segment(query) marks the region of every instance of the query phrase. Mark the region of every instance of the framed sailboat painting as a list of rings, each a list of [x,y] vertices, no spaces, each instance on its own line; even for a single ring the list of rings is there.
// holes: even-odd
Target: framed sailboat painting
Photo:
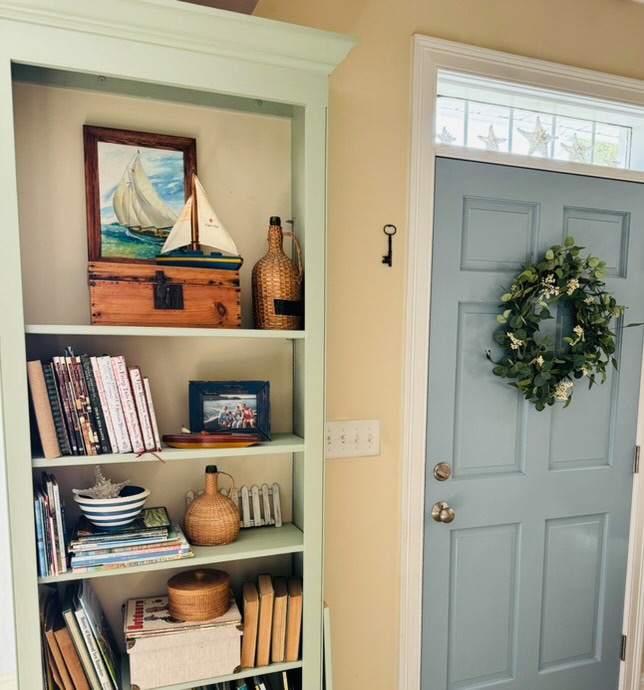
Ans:
[[[190,195],[191,176],[196,172],[196,142],[193,138],[106,128],[84,125],[84,138],[88,245],[89,261],[154,262]]]

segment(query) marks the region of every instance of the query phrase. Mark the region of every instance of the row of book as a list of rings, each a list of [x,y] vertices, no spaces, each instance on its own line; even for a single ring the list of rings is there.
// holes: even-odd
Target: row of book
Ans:
[[[85,573],[188,558],[194,555],[190,545],[178,524],[171,521],[165,507],[144,508],[134,522],[118,530],[104,531],[89,522],[84,515],[79,518],[69,544],[71,570],[76,573]]]
[[[268,574],[259,574],[256,582],[245,582],[242,586],[243,632],[241,654],[241,669],[267,666],[270,663],[292,662],[298,660],[299,656],[302,616],[302,580],[298,577],[272,576]]]
[[[148,378],[143,376],[139,367],[127,365],[124,355],[109,356],[74,355],[70,347],[62,355],[52,357],[51,361],[34,360],[27,362],[27,371],[37,430],[45,458],[51,459],[65,455],[92,455],[152,451],[160,449],[160,437]]]
[[[191,690],[298,690],[301,686],[299,680],[296,676],[297,671],[283,671],[280,673],[275,673],[252,676],[245,678],[232,681],[226,681],[207,685],[197,686]]]
[[[49,690],[117,690],[121,687],[120,678],[120,659],[116,644],[97,597],[89,581],[80,581],[66,587],[61,605],[56,588],[41,586],[39,592],[41,623],[43,642],[43,687]]]

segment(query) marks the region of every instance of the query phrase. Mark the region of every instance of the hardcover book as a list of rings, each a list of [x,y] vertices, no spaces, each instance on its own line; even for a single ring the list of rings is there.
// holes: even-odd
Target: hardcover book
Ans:
[[[259,601],[257,589],[255,584],[251,582],[245,582],[242,587],[243,623],[243,632],[241,654],[241,668],[252,668],[255,664],[255,659],[257,636],[259,609]]]
[[[85,454],[85,448],[74,396],[68,371],[63,357],[53,356],[52,361],[58,384],[58,388],[62,403],[69,432],[73,455],[81,455]]]
[[[273,617],[271,641],[271,661],[274,663],[279,663],[284,661],[285,647],[286,623],[288,596],[286,577],[278,576],[273,579],[274,594]]]
[[[71,384],[71,389],[85,448],[86,455],[98,455],[98,437],[94,428],[92,419],[90,403],[80,365],[76,357],[68,354],[63,357],[68,373]]]
[[[101,408],[112,453],[118,453],[119,451],[117,438],[110,411],[109,404],[104,385],[97,357],[89,357],[90,364],[94,378]]]
[[[150,383],[148,377],[143,377],[143,381],[146,398],[155,442],[156,449],[161,451],[161,438],[158,427],[155,410],[152,397]]]
[[[62,403],[56,382],[56,376],[53,367],[53,363],[42,363],[44,376],[55,426],[60,449],[63,455],[72,455],[72,451]]]
[[[83,610],[87,618],[92,634],[95,639],[108,674],[115,688],[119,688],[119,679],[120,673],[117,646],[98,599],[89,580],[81,580],[78,590],[78,603]]]
[[[117,531],[104,531],[92,524],[85,516],[81,516],[78,521],[70,545],[72,549],[87,547],[93,543],[119,542],[146,537],[163,537],[167,538],[171,524],[168,513],[165,507],[159,505],[158,507],[144,508],[141,513],[133,522]],[[105,545],[98,548],[106,548]]]
[[[48,598],[45,605],[45,613],[44,632],[48,647],[51,661],[52,672],[62,690],[74,690],[74,686],[72,680],[61,653],[54,631],[64,625],[58,606],[58,600],[56,594],[51,594]]]
[[[72,681],[72,686],[74,690],[91,690],[78,654],[72,640],[70,632],[65,624],[61,614],[60,619],[60,624],[54,630],[54,634],[64,661]]]
[[[27,362],[27,373],[32,402],[39,436],[43,450],[44,457],[50,459],[59,457],[61,452],[48,393],[42,363],[38,360]]]
[[[270,658],[272,624],[274,595],[274,591],[271,576],[267,574],[259,574],[257,580],[257,584],[259,599],[259,616],[257,640],[256,662],[256,666],[260,667],[268,665]]]
[[[119,453],[127,453],[132,451],[132,447],[129,436],[124,412],[120,397],[115,375],[112,366],[111,356],[106,355],[97,358],[97,362],[101,375],[102,380],[109,409],[109,413],[113,424]]]
[[[129,378],[125,358],[121,355],[111,357],[112,367],[114,374],[129,436],[133,451],[136,453],[142,453],[145,449],[133,394]]]
[[[137,412],[144,444],[146,450],[157,450],[145,392],[142,375],[139,367],[131,367],[128,369],[132,390],[133,396]]]
[[[112,447],[109,438],[105,417],[101,403],[97,384],[89,356],[84,354],[76,358],[80,363],[86,386],[92,414],[101,452],[105,454],[112,453]]]
[[[287,579],[288,597],[288,602],[286,620],[285,661],[290,662],[297,661],[299,657],[302,617],[303,601],[302,580],[298,577],[291,577]]]
[[[74,600],[76,592],[78,588],[78,583],[74,583],[66,588],[63,600],[62,613],[67,627],[88,681],[92,690],[101,690],[102,687],[93,664],[89,651],[86,645],[79,625],[74,613]]]
[[[118,690],[118,686],[113,684],[110,673],[104,659],[99,643],[92,630],[88,615],[80,599],[83,587],[88,582],[81,580],[75,593],[74,602],[74,613],[83,637],[83,639],[88,650],[95,670],[101,686],[102,690]]]

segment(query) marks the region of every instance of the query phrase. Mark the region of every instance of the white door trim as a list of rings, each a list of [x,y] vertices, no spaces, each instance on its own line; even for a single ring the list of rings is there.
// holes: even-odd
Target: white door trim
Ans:
[[[435,144],[433,135],[437,72],[441,68],[516,82],[644,107],[644,82],[473,47],[416,34],[414,39],[412,97],[412,114],[405,370],[404,393],[404,417],[401,534],[401,576],[399,678],[399,689],[420,688],[424,501],[427,392],[433,214],[434,167],[437,155],[508,164],[548,170],[644,182],[644,173],[508,155]],[[624,631],[628,636],[626,662],[621,667],[619,690],[639,690],[644,640],[644,504],[644,489],[640,475],[635,475],[625,605]],[[644,379],[642,380],[638,421],[638,442],[641,446],[644,438]]]

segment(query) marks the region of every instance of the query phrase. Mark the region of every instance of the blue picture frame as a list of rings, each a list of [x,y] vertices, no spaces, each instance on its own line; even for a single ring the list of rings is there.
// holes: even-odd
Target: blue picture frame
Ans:
[[[189,381],[189,407],[190,429],[193,433],[207,432],[221,434],[259,436],[262,441],[271,441],[270,388],[270,381]]]

